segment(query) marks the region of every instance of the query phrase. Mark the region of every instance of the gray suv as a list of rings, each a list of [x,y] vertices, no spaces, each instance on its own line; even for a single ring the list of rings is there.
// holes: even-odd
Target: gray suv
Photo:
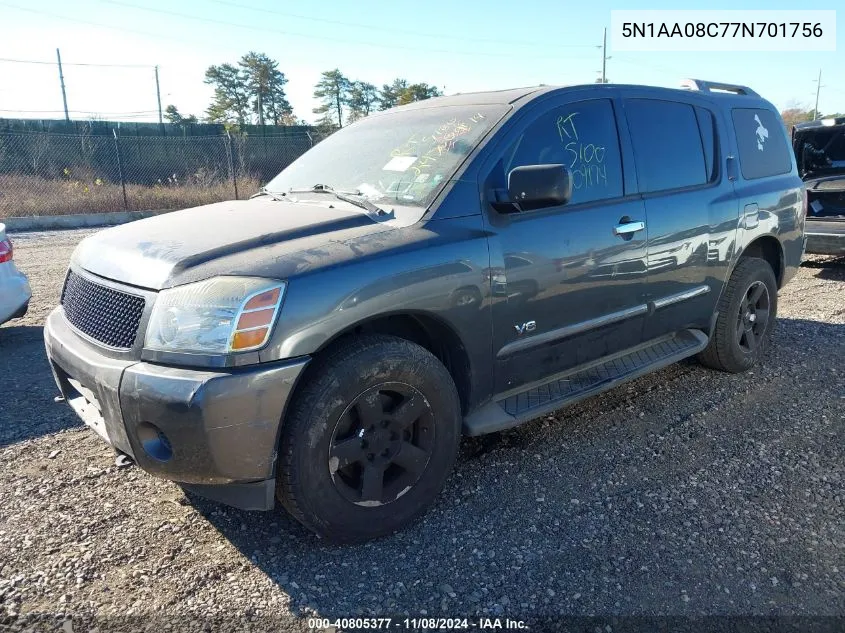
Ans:
[[[302,523],[325,538],[353,543],[389,533],[413,521],[435,500],[456,458],[460,437],[501,431],[695,354],[708,367],[735,373],[749,369],[761,358],[775,320],[778,290],[795,274],[803,252],[807,196],[776,108],[745,87],[688,80],[684,90],[618,85],[529,88],[437,98],[371,115],[335,133],[294,162],[253,198],[180,211],[105,230],[81,242],[72,258],[60,302],[44,327],[48,356],[63,397],[102,438],[149,473],[175,481],[201,495],[244,509],[271,509],[277,500]]]

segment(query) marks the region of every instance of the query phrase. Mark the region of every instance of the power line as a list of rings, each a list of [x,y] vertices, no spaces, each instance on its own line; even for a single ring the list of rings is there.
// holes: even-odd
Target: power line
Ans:
[[[448,50],[425,47],[408,47],[353,40],[347,40],[330,37],[323,37],[294,32],[233,23],[180,13],[137,6],[116,2],[109,3],[142,10],[155,12],[227,26],[264,31],[309,39],[314,39],[337,42],[358,43],[363,45],[391,49],[399,49],[433,53],[439,53],[488,57],[492,56],[503,57],[513,57],[508,53],[496,53]],[[171,36],[81,19],[60,14],[31,8],[0,1],[0,5],[21,11],[60,20],[116,31],[125,32],[152,38],[184,43],[184,38]],[[75,65],[149,68],[151,66],[139,65],[97,64],[80,64]],[[21,60],[5,58],[1,61],[28,63],[38,63],[49,64],[53,62],[43,62],[32,60]],[[568,45],[573,47],[596,48],[600,46],[586,45]],[[582,56],[577,57],[565,56],[569,59],[587,59]]]
[[[155,67],[152,65],[128,64],[115,64],[93,63],[76,63],[63,61],[62,66],[100,67],[131,68],[149,69]],[[0,62],[45,65],[56,66],[56,61],[31,60],[4,58],[0,58]]]
[[[214,3],[239,9],[315,22],[392,33],[444,39],[455,39],[461,41],[489,43],[500,45],[505,43],[509,46],[517,45],[526,46],[541,46],[548,49],[550,44],[544,43],[484,38],[467,37],[462,35],[451,35],[447,33],[436,33],[379,26],[357,22],[350,22],[317,17],[251,6],[225,0],[209,0]],[[553,44],[551,48],[600,48],[596,45],[579,44]]]
[[[0,6],[4,6],[21,11],[60,20],[112,30],[135,34],[153,38],[179,42],[184,44],[184,38],[180,37],[168,36],[155,33],[95,22],[59,14],[51,11],[43,11],[26,7],[23,7],[5,2],[0,2]]]
[[[678,77],[678,71],[668,68],[664,66],[656,65],[650,62],[645,62],[639,59],[635,61],[633,60],[623,58],[619,58],[620,53],[616,53],[615,56],[617,62],[627,65],[640,67],[640,66],[652,69]]]
[[[392,50],[408,50],[417,52],[490,57],[513,57],[513,53],[504,53],[473,51],[463,51],[425,47],[414,47],[389,44],[383,44],[367,41],[315,35],[248,24],[244,24],[162,9],[142,6],[116,0],[99,0],[103,3],[153,13],[224,26],[228,28],[234,27],[254,31],[258,31],[324,41],[341,42],[387,49]]]
[[[158,110],[140,111],[130,111],[126,112],[112,111],[98,111],[95,109],[81,110],[69,110],[67,111],[76,114],[86,114],[95,113],[113,115],[139,115],[137,116],[156,114]],[[64,113],[64,110],[38,110],[16,109],[0,109],[1,112],[24,114],[30,113],[43,114],[47,114]]]

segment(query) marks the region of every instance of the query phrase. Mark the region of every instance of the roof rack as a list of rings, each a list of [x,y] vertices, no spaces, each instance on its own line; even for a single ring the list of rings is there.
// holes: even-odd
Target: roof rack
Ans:
[[[745,86],[716,82],[707,81],[696,79],[684,79],[681,83],[681,88],[689,90],[693,90],[705,92],[727,92],[739,95],[755,96],[759,96],[756,92]]]

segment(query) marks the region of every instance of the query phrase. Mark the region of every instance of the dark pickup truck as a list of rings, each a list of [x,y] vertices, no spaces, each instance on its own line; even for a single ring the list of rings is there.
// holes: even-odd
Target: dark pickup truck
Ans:
[[[793,129],[793,146],[800,175],[805,182],[808,196],[808,215],[806,225],[806,252],[812,254],[835,255],[845,255],[845,118],[831,118],[798,124]]]
[[[754,366],[765,350],[776,316],[778,290],[795,275],[802,256],[807,199],[782,120],[774,107],[747,87],[688,80],[684,90],[618,85],[528,88],[436,98],[372,115],[338,131],[296,160],[252,199],[202,206],[109,229],[83,240],[73,255],[60,302],[45,324],[46,351],[64,400],[106,441],[146,470],[213,499],[243,508],[269,510],[277,499],[296,519],[326,538],[354,542],[389,533],[413,521],[434,501],[450,471],[462,436],[504,430],[690,356],[719,371],[740,372]]]

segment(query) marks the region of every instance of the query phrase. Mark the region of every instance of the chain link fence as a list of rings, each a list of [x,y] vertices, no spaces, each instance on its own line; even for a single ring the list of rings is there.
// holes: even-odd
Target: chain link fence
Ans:
[[[46,133],[0,133],[0,219],[13,216],[52,215],[130,210],[178,209],[231,199],[246,199],[318,141],[316,132],[300,131],[293,135],[275,136],[235,134],[177,137],[77,135]]]

